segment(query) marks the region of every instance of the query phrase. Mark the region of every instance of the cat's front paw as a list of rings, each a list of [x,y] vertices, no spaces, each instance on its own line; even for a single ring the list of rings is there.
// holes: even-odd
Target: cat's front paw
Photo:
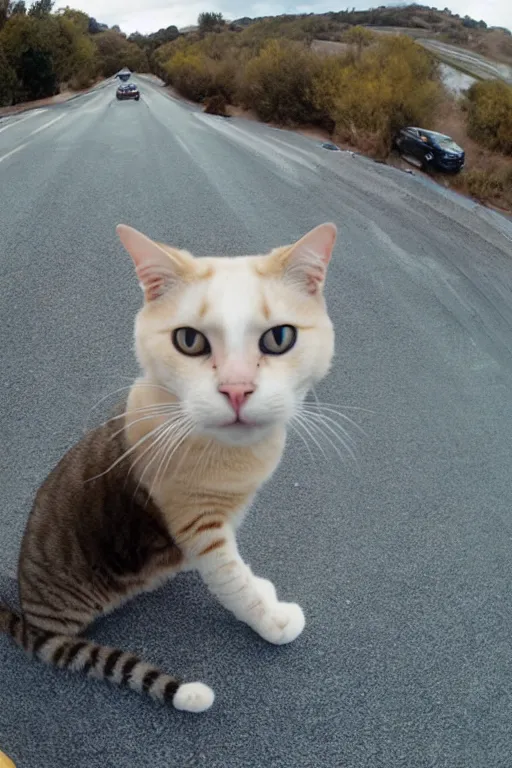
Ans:
[[[264,599],[269,602],[277,602],[277,595],[276,590],[274,584],[270,580],[260,577],[254,576],[255,581],[257,590]]]
[[[303,631],[305,624],[305,616],[300,606],[294,603],[279,602],[275,602],[264,613],[256,625],[252,625],[254,630],[264,639],[271,643],[278,645],[289,643],[296,639]]]

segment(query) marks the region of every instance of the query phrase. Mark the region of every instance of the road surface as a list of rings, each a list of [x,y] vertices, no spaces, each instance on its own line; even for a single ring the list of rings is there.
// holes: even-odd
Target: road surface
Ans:
[[[475,52],[464,49],[458,46],[451,45],[432,39],[419,39],[419,43],[439,56],[439,58],[473,75],[478,79],[500,79],[512,85],[512,66],[491,60]]]
[[[295,768],[511,768],[512,741],[512,229],[508,221],[413,176],[347,153],[327,151],[310,139],[253,123],[207,116],[172,99],[150,81],[141,79],[141,103],[116,103],[114,84],[60,106],[0,121],[0,336],[0,486],[0,595],[13,601],[19,543],[35,489],[64,451],[91,424],[98,423],[115,397],[89,413],[100,398],[128,384],[136,369],[132,351],[132,321],[141,299],[129,259],[115,236],[116,223],[125,222],[156,238],[205,254],[259,252],[290,241],[327,219],[339,226],[339,239],[326,291],[337,334],[337,357],[331,376],[319,390],[321,400],[374,412],[346,410],[368,433],[358,441],[358,462],[315,459],[293,438],[280,471],[258,499],[242,531],[241,550],[257,572],[274,580],[283,598],[300,602],[308,619],[305,632],[293,645],[272,648],[222,610],[193,576],[182,576],[159,592],[144,596],[98,624],[90,634],[99,640],[140,652],[163,668],[212,685],[217,697],[213,709],[199,717],[164,709],[135,694],[30,663],[5,637],[0,637],[0,749],[11,755],[19,768]]]

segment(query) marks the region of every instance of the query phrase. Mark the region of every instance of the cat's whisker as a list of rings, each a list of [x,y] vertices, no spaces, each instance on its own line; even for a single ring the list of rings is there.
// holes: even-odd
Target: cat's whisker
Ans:
[[[153,447],[156,448],[155,455],[146,463],[142,472],[138,480],[135,492],[135,494],[143,481],[145,475],[155,461],[161,460],[156,472],[153,478],[146,503],[146,506],[152,496],[153,488],[157,480],[159,471],[165,459],[168,449],[178,445],[181,437],[184,431],[185,426],[188,430],[187,419],[180,419],[170,424],[158,440],[159,445],[157,447],[156,440]],[[137,462],[137,459],[130,469],[130,473]]]
[[[327,459],[327,455],[322,445],[318,441],[312,432],[309,425],[305,422],[301,414],[298,411],[294,416],[294,420],[296,420],[298,424],[300,424],[308,436],[317,447],[320,452],[325,459]]]
[[[96,409],[109,398],[113,396],[137,387],[146,387],[159,389],[174,397],[174,394],[167,388],[161,385],[148,382],[135,382],[130,385],[121,387],[111,392],[104,396],[91,407],[87,416],[86,423],[88,422],[91,416],[92,412]]]
[[[355,454],[349,443],[345,442],[345,440],[327,424],[321,422],[316,422],[312,419],[308,419],[308,423],[310,427],[316,434],[320,434],[323,439],[333,448],[341,460],[343,461],[344,457],[339,447],[330,436],[328,433],[332,434],[340,443],[357,465],[357,459]]]
[[[366,437],[368,436],[364,429],[340,410],[333,407],[309,402],[302,403],[302,407],[310,413],[315,414],[313,413],[323,412],[337,416],[348,422],[362,434]],[[311,410],[311,408],[316,409],[318,410]]]
[[[137,456],[130,466],[125,479],[125,487],[130,477],[132,472],[138,462],[143,460],[144,456],[153,451],[156,453],[148,460],[138,478],[132,497],[134,500],[143,482],[144,476],[149,467],[158,456],[160,452],[159,443],[164,440],[170,427],[167,426],[143,452],[141,455]],[[149,499],[145,500],[147,505]]]
[[[309,419],[314,422],[320,423],[323,425],[333,425],[345,438],[355,449],[357,445],[355,440],[345,428],[334,419],[324,414],[314,413],[306,411],[302,411],[302,412],[306,419]]]
[[[188,470],[187,474],[191,477],[195,476],[198,466],[201,462],[207,450],[211,445],[213,441],[211,438],[202,448],[199,455],[199,461],[196,461],[196,463],[192,469]],[[183,463],[187,460],[190,453],[193,447],[193,443],[191,440],[185,450],[182,454],[176,466],[175,471],[177,475]]]
[[[290,426],[303,442],[310,456],[313,463],[317,462],[314,454],[311,449],[307,440],[304,436],[299,429],[300,423],[292,421],[290,422]]]
[[[203,447],[199,455],[199,458],[194,466],[193,470],[191,472],[191,477],[197,476],[201,470],[207,470],[212,460],[212,454],[209,450],[213,442],[213,439],[209,439]]]
[[[341,449],[333,440],[329,435],[325,434],[319,426],[314,424],[310,424],[311,429],[333,449],[337,455],[340,460],[343,461],[345,457]],[[343,444],[349,454],[353,457],[353,453],[347,446]]]
[[[128,428],[130,428],[136,424],[141,422],[160,417],[165,416],[172,416],[177,414],[170,413],[168,409],[164,409],[159,411],[157,410],[132,421],[132,420],[125,424],[119,429],[113,433],[110,438],[112,440],[114,439]],[[135,412],[131,412],[129,415]]]
[[[141,413],[149,413],[149,414],[163,410],[165,412],[169,412],[181,409],[181,404],[177,403],[160,403],[155,405],[127,410],[119,414],[108,419],[102,423],[102,427],[117,420],[119,420],[129,416]]]
[[[195,426],[191,420],[187,419],[181,429],[181,433],[175,436],[174,442],[171,442],[164,450],[164,454],[160,465],[155,476],[154,482],[158,485],[158,477],[161,470],[161,477],[160,482],[162,482],[167,473],[172,457],[193,431]],[[152,495],[153,483],[150,490],[150,496]]]
[[[357,442],[355,438],[342,423],[338,422],[333,416],[320,412],[313,412],[303,409],[302,412],[305,418],[313,422],[322,424],[323,425],[329,425],[346,438],[352,445],[357,446]]]
[[[141,438],[119,457],[103,472],[91,478],[87,478],[83,483],[88,483],[106,475],[123,461],[141,445],[166,426],[164,425],[166,424],[158,426],[146,434]]]
[[[153,441],[145,449],[132,463],[127,473],[125,483],[127,482],[136,465],[143,460],[148,453],[155,452],[153,456],[149,458],[138,478],[133,496],[134,498],[143,482],[145,474],[153,463],[160,455],[161,450],[165,446],[168,435],[178,428],[181,418],[174,418],[172,422],[168,421],[163,424],[161,433],[157,435]]]
[[[322,408],[326,406],[331,407],[336,409],[340,409],[354,411],[359,411],[373,414],[377,413],[373,410],[362,407],[356,406],[351,406],[341,403],[334,403],[321,401],[317,400],[315,401],[307,400],[303,400],[306,404],[314,407],[318,407]]]
[[[158,448],[165,439],[169,433],[171,431],[178,428],[182,419],[182,414],[179,415],[175,415],[171,418],[165,421],[161,426],[161,432],[155,436],[155,439],[145,449],[142,453],[138,455],[132,463],[126,476],[129,477],[135,466],[138,463],[151,451]]]

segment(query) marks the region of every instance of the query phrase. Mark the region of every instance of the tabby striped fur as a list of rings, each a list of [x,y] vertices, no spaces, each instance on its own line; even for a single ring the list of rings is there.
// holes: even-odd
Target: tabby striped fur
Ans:
[[[0,605],[0,629],[9,634],[18,646],[25,650],[30,656],[59,668],[74,672],[79,672],[93,678],[107,680],[119,685],[128,687],[140,693],[146,693],[159,702],[164,703],[172,702],[180,686],[180,681],[163,673],[153,666],[142,661],[133,654],[98,644],[71,636],[61,635],[33,627],[21,616]]]
[[[95,619],[141,591],[154,588],[178,570],[183,557],[168,532],[158,509],[130,472],[130,461],[126,459],[110,469],[126,452],[127,446],[122,425],[124,417],[119,413],[104,425],[91,431],[66,454],[38,491],[22,544],[18,577],[23,615],[18,614],[0,604],[0,630],[6,633],[32,657],[61,669],[82,673],[92,678],[107,680],[145,694],[162,703],[172,702],[178,709],[201,711],[213,703],[213,691],[201,683],[182,684],[178,678],[167,675],[128,652],[99,645],[79,636]]]

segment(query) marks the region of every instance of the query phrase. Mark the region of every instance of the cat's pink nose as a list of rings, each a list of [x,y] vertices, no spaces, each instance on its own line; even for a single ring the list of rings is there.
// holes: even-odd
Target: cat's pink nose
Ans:
[[[254,391],[254,387],[247,383],[245,384],[224,384],[219,386],[219,392],[223,394],[227,397],[237,416],[238,416],[242,407],[249,397]]]

